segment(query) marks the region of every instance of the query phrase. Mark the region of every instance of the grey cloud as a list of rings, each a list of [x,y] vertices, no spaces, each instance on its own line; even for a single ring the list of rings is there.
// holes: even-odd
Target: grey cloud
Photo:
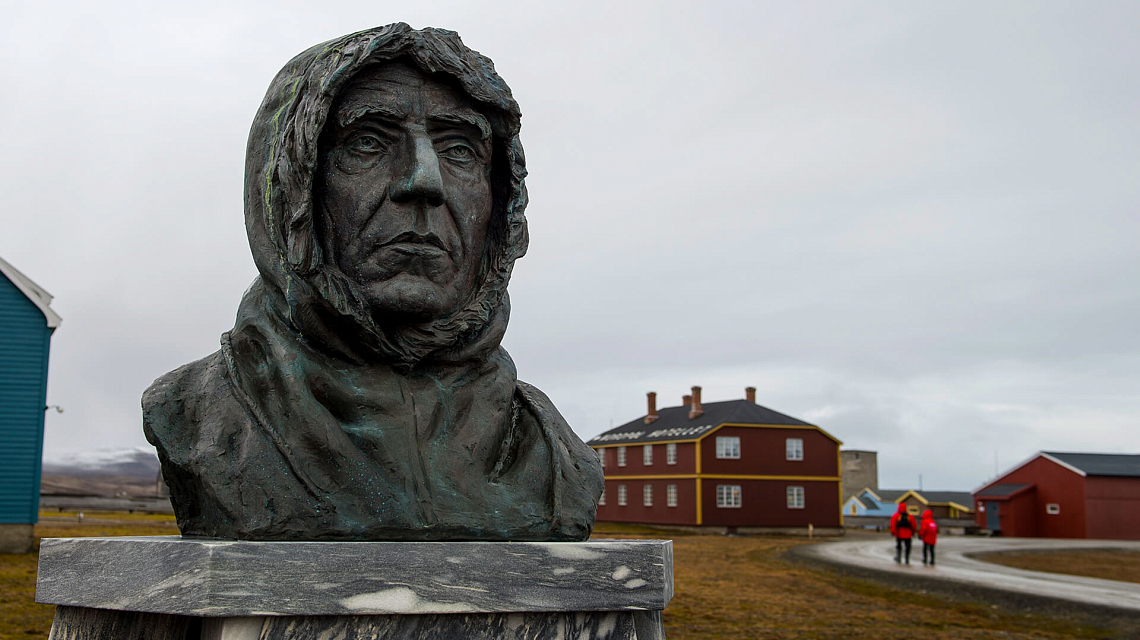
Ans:
[[[154,376],[213,351],[255,273],[241,226],[242,163],[249,122],[271,77],[291,56],[317,41],[392,20],[451,28],[494,60],[522,105],[529,169],[531,251],[515,268],[508,346],[522,376],[547,391],[584,437],[642,414],[645,390],[656,389],[669,404],[691,384],[704,384],[708,400],[740,397],[747,384],[758,385],[763,405],[816,421],[853,447],[880,449],[884,483],[909,484],[921,471],[929,488],[970,488],[992,471],[994,448],[1003,458],[1046,448],[1140,452],[1136,434],[1140,300],[1140,216],[1140,124],[1140,58],[1132,31],[1140,10],[1130,3],[959,3],[948,5],[601,3],[550,7],[522,2],[486,7],[457,2],[413,10],[369,3],[342,3],[335,12],[307,3],[203,4],[194,11],[158,5],[21,5],[0,28],[0,76],[9,92],[0,107],[1,254],[54,294],[64,323],[54,338],[49,401],[69,409],[48,419],[48,452],[140,444],[138,397]]]

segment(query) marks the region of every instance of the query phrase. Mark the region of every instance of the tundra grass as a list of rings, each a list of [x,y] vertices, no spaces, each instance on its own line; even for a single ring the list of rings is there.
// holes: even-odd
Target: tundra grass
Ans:
[[[674,542],[675,596],[663,615],[669,640],[803,639],[858,638],[890,639],[937,638],[1108,638],[1120,633],[1046,615],[1010,614],[988,604],[953,602],[930,595],[900,590],[787,561],[784,553],[791,547],[808,541],[783,538],[706,536],[674,537],[657,533],[629,537],[672,537]],[[619,537],[613,531],[597,537]]]
[[[133,513],[122,511],[88,511],[83,512],[71,511],[41,511],[39,514],[40,524],[66,521],[85,522],[97,521],[99,522],[114,521],[149,523],[169,523],[173,525],[176,518],[171,514]],[[83,514],[81,519],[79,513]]]
[[[1113,580],[1140,583],[1140,552],[1103,549],[1099,550],[1034,552],[1030,553],[995,553],[980,555],[979,559],[1007,566],[1023,569]]]
[[[35,604],[34,598],[38,553],[24,554],[0,554],[0,640],[23,638],[46,638],[54,615],[54,606]],[[100,519],[105,518],[111,522],[87,522],[46,520],[36,525],[35,532],[37,539],[49,537],[91,537],[137,535],[176,535],[178,531],[171,516],[165,516],[165,520],[150,522],[119,521],[119,516],[129,516],[137,514],[117,514],[99,513]]]

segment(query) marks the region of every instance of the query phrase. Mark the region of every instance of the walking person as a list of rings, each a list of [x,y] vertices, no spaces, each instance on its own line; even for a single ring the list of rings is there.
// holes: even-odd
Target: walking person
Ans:
[[[923,514],[921,523],[919,527],[918,534],[923,543],[923,561],[924,565],[928,564],[927,556],[929,551],[929,566],[935,565],[935,550],[938,532],[938,525],[933,518],[932,511],[928,509]]]
[[[915,521],[907,512],[905,504],[899,503],[897,512],[891,517],[890,530],[896,541],[896,550],[895,563],[902,562],[905,556],[905,563],[909,565],[909,559],[912,543],[912,537],[915,532]]]

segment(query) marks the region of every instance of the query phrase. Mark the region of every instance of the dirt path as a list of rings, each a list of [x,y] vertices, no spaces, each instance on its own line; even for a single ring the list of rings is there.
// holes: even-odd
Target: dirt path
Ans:
[[[921,565],[921,550],[917,545],[910,565],[894,563],[894,540],[884,537],[813,545],[797,550],[800,555],[831,564],[866,570],[897,577],[900,581],[930,582],[938,581],[991,590],[1097,607],[1105,607],[1140,615],[1140,584],[1073,575],[1033,571],[987,562],[974,556],[998,552],[1017,552],[1043,550],[1114,549],[1140,552],[1140,542],[1132,541],[1062,540],[1042,539],[946,537],[937,545],[938,565],[932,568]]]

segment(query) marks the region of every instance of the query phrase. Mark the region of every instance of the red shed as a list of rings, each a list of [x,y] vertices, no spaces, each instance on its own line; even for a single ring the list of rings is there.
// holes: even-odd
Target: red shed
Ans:
[[[841,528],[839,441],[819,427],[756,404],[754,387],[746,389],[746,399],[701,404],[700,387],[692,387],[692,396],[685,396],[681,406],[656,409],[656,393],[649,393],[647,415],[596,436],[587,443],[597,450],[605,471],[606,485],[598,511],[597,520],[672,525],[775,529],[814,527]]]
[[[1140,539],[1140,455],[1054,452],[1040,452],[973,492],[977,526],[1008,536],[1033,537],[1119,539]]]

